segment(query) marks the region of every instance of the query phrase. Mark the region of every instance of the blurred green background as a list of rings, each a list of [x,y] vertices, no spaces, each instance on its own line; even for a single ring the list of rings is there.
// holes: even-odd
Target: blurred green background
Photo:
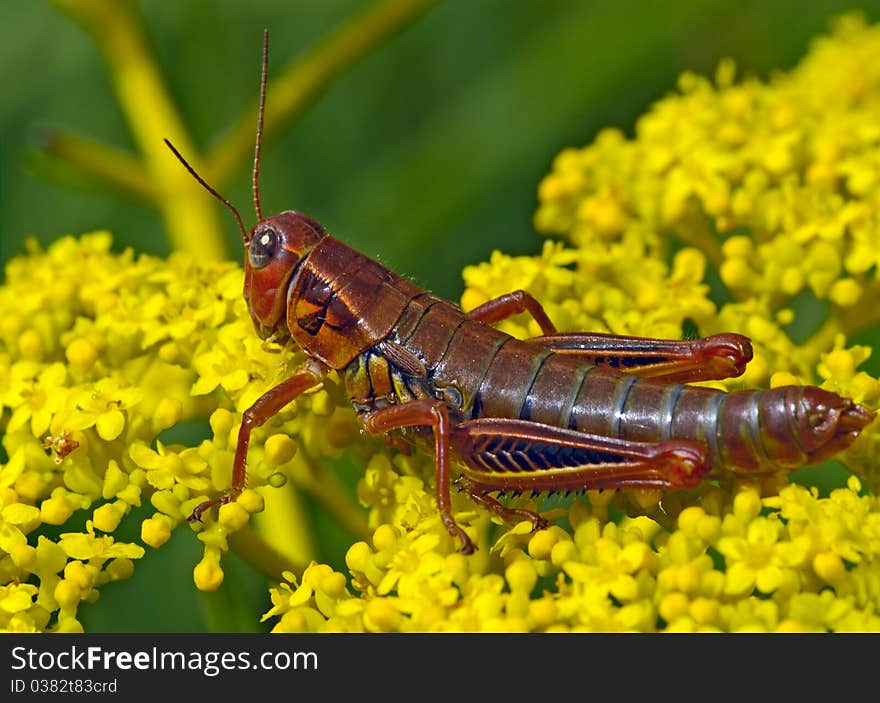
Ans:
[[[446,0],[338,79],[311,110],[265,149],[262,174],[264,213],[294,208],[318,218],[336,236],[441,295],[458,299],[462,266],[486,259],[495,247],[514,254],[536,253],[541,245],[531,226],[537,184],[560,148],[587,144],[601,127],[615,125],[630,133],[638,116],[672,88],[683,69],[712,74],[720,58],[734,57],[741,73],[764,76],[793,66],[836,14],[859,7],[872,22],[880,19],[880,2],[775,0],[771,2],[600,0]],[[61,127],[133,152],[134,148],[98,51],[86,33],[46,2],[5,2],[0,10],[0,158],[0,260],[19,253],[28,234],[46,243],[61,235],[106,228],[114,232],[116,247],[161,254],[169,252],[159,215],[134,202],[111,198],[37,168],[31,155],[42,127]],[[365,5],[364,0],[190,0],[176,3],[144,0],[138,4],[167,83],[197,146],[206,148],[222,135],[257,96],[261,31],[271,31],[271,74]],[[260,628],[254,615],[269,609],[266,582],[245,565],[227,558],[227,577],[220,592],[197,594],[190,575],[202,546],[188,530],[179,530],[169,545],[144,557],[131,581],[106,587],[96,605],[82,607],[82,622],[90,631],[229,631]],[[249,169],[243,168],[234,185],[222,189],[252,225]],[[223,213],[231,251],[237,252],[241,239],[230,217]],[[118,538],[137,539],[138,516],[127,518],[132,533]],[[324,559],[340,567],[343,545]]]

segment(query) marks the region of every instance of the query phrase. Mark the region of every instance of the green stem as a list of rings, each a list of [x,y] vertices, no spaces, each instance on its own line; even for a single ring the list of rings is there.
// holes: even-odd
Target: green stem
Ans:
[[[708,218],[704,215],[692,215],[684,219],[680,226],[679,234],[686,243],[702,251],[711,266],[718,269],[723,261],[720,241],[710,231]]]
[[[121,107],[143,158],[146,173],[159,194],[156,203],[161,211],[173,248],[197,252],[202,259],[221,259],[227,256],[225,241],[215,205],[212,200],[176,160],[163,143],[163,138],[169,138],[198,171],[202,171],[201,163],[167,90],[142,28],[142,20],[132,0],[53,0],[54,4],[67,14],[90,34],[102,53]]]
[[[364,56],[425,13],[440,0],[380,0],[324,38],[303,56],[289,65],[278,78],[270,81],[264,127],[264,142],[268,142],[279,132],[307,110],[329,86],[332,81]],[[217,144],[206,159],[208,180],[216,185],[221,185],[253,158],[257,112],[257,99],[223,140]]]
[[[66,170],[82,179],[114,190],[143,203],[154,204],[158,201],[159,193],[139,162],[131,155],[96,141],[63,131],[48,130],[42,133],[41,155],[56,162],[59,168]]]
[[[291,482],[286,485],[271,491],[263,512],[255,515],[252,524],[268,545],[294,563],[306,565],[314,559],[314,546],[308,517],[299,497],[299,492],[294,484]]]
[[[832,313],[819,329],[810,338],[804,345],[825,351],[833,348],[836,335],[841,333],[848,337],[858,331],[871,328],[880,323],[880,291],[876,286],[866,286],[861,299],[857,305],[845,308],[835,307]]]
[[[283,571],[291,571],[298,574],[309,564],[293,561],[272,546],[255,530],[247,526],[229,535],[229,546],[239,555],[272,580],[279,581]]]
[[[355,506],[348,497],[317,461],[306,452],[300,448],[300,454],[308,469],[306,477],[298,471],[293,477],[299,486],[310,493],[336,520],[342,526],[357,539],[369,541],[371,535],[371,531],[362,510]]]

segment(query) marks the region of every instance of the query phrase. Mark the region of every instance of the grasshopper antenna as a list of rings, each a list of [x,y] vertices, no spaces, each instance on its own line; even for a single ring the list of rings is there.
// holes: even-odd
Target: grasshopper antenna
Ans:
[[[264,29],[262,60],[262,67],[256,138],[255,146],[254,163],[252,178],[253,198],[258,223],[263,219],[260,197],[259,180],[259,173],[265,106],[268,68],[268,54],[269,38],[268,29]]]
[[[237,223],[244,241],[246,245],[248,241],[247,231],[238,210],[226,198],[221,195],[202,178],[166,137],[164,142],[192,176],[210,193],[227,207],[232,213]]]

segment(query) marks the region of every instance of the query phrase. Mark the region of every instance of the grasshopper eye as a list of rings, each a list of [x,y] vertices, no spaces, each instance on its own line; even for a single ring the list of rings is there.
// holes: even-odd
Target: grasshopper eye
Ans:
[[[256,232],[248,246],[248,254],[250,263],[253,268],[263,268],[270,262],[274,255],[278,244],[278,236],[274,229],[270,227],[266,227]]]

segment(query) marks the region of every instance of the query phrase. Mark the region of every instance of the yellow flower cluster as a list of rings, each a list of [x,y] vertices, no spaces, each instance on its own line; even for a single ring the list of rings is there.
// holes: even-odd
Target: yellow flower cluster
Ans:
[[[350,548],[345,560],[351,575],[351,589],[346,586],[346,576],[323,564],[312,564],[298,581],[291,572],[272,594],[273,607],[263,618],[277,618],[273,631],[411,632],[416,631],[875,631],[880,629],[880,499],[859,495],[860,483],[853,477],[846,488],[835,489],[827,499],[795,484],[784,488],[776,497],[761,499],[756,491],[746,489],[727,502],[713,500],[683,510],[674,531],[666,531],[647,516],[609,522],[601,497],[592,493],[593,506],[576,501],[566,513],[572,532],[557,526],[533,534],[527,521],[505,532],[483,559],[452,552],[435,510],[411,526],[380,525],[373,534],[372,545],[360,541]],[[415,487],[407,501],[428,504],[430,496]]]
[[[285,480],[312,490],[351,531],[371,538],[353,543],[346,553],[347,575],[316,562],[271,590],[273,607],[264,615],[276,631],[880,630],[880,502],[854,477],[827,497],[795,485],[744,486],[724,481],[679,494],[588,492],[587,498],[540,505],[553,526],[533,534],[528,523],[501,528],[462,494],[452,495],[456,518],[480,547],[476,555],[462,556],[441,522],[431,485],[432,456],[404,455],[360,435],[354,414],[331,374],[323,388],[302,396],[255,432],[248,457],[248,490],[192,527],[205,550],[193,573],[197,588],[212,590],[223,582],[222,556],[265,503],[279,501]],[[743,377],[715,384],[729,388],[815,382],[874,408],[880,400],[880,382],[857,367],[871,355],[869,346],[847,344],[847,336],[877,324],[880,178],[874,146],[880,134],[880,30],[849,16],[795,70],[768,83],[733,80],[732,66],[723,63],[715,82],[689,75],[639,122],[634,140],[609,130],[584,149],[564,151],[541,186],[537,228],[569,240],[546,243],[537,257],[511,257],[496,251],[489,262],[465,269],[464,309],[520,287],[536,295],[559,328],[664,337],[734,331],[753,337],[757,356]],[[167,259],[110,253],[110,235],[99,233],[60,241],[10,261],[0,295],[0,630],[80,630],[77,609],[110,581],[131,577],[145,548],[113,538],[135,507],[153,506],[140,525],[140,542],[160,549],[200,501],[228,489],[241,412],[301,364],[302,353],[265,344],[255,334],[242,294],[242,270],[235,264],[198,263],[181,252]],[[324,460],[357,452],[364,468],[357,495],[370,514],[365,522],[322,475]],[[880,423],[874,423],[842,458],[875,493],[880,482]],[[500,325],[521,338],[540,333],[526,315]],[[733,300],[720,306],[710,296],[710,266]],[[186,437],[181,426],[202,422],[203,433]],[[827,319],[811,324],[814,309]],[[539,507],[519,497],[516,505]]]
[[[9,262],[0,295],[0,392],[5,461],[0,468],[0,628],[15,630],[78,630],[76,614],[80,601],[95,601],[104,582],[129,577],[144,547],[114,541],[113,534],[130,510],[148,501],[156,511],[141,524],[142,543],[160,548],[200,501],[229,487],[240,413],[260,394],[289,374],[297,355],[272,353],[254,334],[241,294],[244,274],[236,264],[195,264],[188,255],[173,255],[167,262],[153,257],[110,253],[111,236],[98,232],[78,240],[68,237]],[[224,576],[219,564],[230,534],[246,525],[250,514],[263,510],[263,499],[254,489],[267,484],[279,486],[293,473],[311,471],[295,453],[298,444],[306,456],[334,456],[357,435],[352,413],[337,413],[327,388],[305,397],[255,432],[255,446],[249,457],[248,488],[236,503],[223,506],[218,519],[194,525],[204,546],[204,557],[193,572],[198,588],[217,589]],[[200,418],[208,419],[207,437],[194,439],[189,445],[164,442],[161,433],[179,423]],[[66,525],[76,514],[86,517],[86,532],[63,533],[56,541],[41,534],[43,526]]]
[[[876,150],[880,126],[877,116],[880,105],[880,27],[868,27],[857,14],[839,19],[832,36],[817,41],[801,65],[764,83],[754,78],[735,83],[733,63],[721,63],[714,82],[691,73],[681,76],[679,93],[662,99],[638,121],[633,140],[614,129],[605,130],[587,148],[563,150],[539,187],[540,204],[534,220],[540,231],[564,236],[583,250],[602,257],[622,245],[641,247],[664,257],[672,234],[681,242],[699,248],[717,269],[735,301],[723,306],[707,330],[733,328],[753,337],[762,347],[752,381],[780,368],[809,379],[819,354],[832,346],[836,337],[880,322],[877,231],[880,227],[880,178]],[[815,343],[796,348],[782,331],[796,319],[793,304],[797,297],[819,301],[831,314],[823,327],[802,320]]]

